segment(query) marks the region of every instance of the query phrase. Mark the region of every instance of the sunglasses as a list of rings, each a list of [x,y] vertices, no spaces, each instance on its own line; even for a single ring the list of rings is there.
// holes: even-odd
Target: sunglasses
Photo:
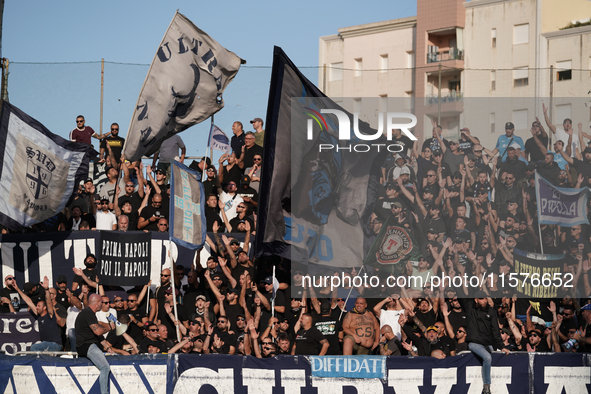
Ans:
[[[262,344],[267,345],[272,344],[272,342],[262,342]]]
[[[459,333],[463,333],[466,334],[466,331],[460,330],[456,331]]]
[[[14,278],[13,277],[10,277],[6,278],[6,280],[14,280]]]
[[[84,120],[77,120],[76,123],[84,123]]]
[[[261,161],[263,160],[259,158],[255,158],[252,160],[257,161]]]
[[[132,299],[128,299],[128,302],[135,302],[138,300]]]
[[[243,318],[239,317],[238,319],[237,317],[237,321],[245,321],[245,318]]]
[[[101,303],[106,304],[110,304],[110,302],[108,301],[104,301]]]
[[[535,333],[533,333],[528,336],[530,337],[539,337],[539,335]]]
[[[117,128],[111,128],[111,131],[119,131],[119,129]]]
[[[483,150],[473,150],[474,153],[479,153],[483,152]]]
[[[121,299],[118,299],[114,300],[114,302],[123,302],[123,300]]]
[[[193,322],[188,323],[191,325],[201,325],[199,323]]]
[[[132,184],[126,184],[126,187],[133,187],[136,185]]]
[[[166,275],[162,274],[159,276],[164,277],[170,277],[170,275]]]
[[[223,320],[225,321],[219,320],[218,323],[220,323],[224,324],[228,321]]]
[[[157,332],[160,330],[156,329],[151,329],[149,331],[153,332]]]

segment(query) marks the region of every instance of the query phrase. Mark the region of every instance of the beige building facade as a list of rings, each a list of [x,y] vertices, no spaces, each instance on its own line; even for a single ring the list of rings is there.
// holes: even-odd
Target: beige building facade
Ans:
[[[342,104],[349,110],[372,116],[362,103],[365,97],[377,98],[379,110],[411,110],[419,118],[415,133],[430,134],[432,120],[438,120],[447,136],[457,136],[461,127],[469,127],[487,147],[493,147],[508,120],[516,124],[516,134],[526,140],[529,136],[529,127],[537,115],[543,123],[542,102],[549,106],[552,122],[560,126],[564,118],[572,118],[575,126],[582,121],[587,132],[591,123],[591,95],[587,94],[591,88],[591,25],[564,29],[569,23],[582,22],[591,15],[591,1],[577,0],[562,1],[558,0],[478,0],[467,2],[456,0],[417,0],[417,16],[338,29],[338,34],[320,38],[319,65],[319,86],[330,98],[351,97],[353,102]]]

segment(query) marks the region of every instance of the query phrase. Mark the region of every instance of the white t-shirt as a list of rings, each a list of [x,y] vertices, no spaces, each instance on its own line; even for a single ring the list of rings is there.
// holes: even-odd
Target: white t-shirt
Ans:
[[[564,147],[565,154],[569,136],[563,128],[556,127],[555,141],[562,140]],[[571,148],[571,157],[576,157],[576,149],[578,148],[580,153],[582,154],[578,133],[573,132]]]
[[[97,311],[95,314],[97,318],[97,321],[101,322],[108,323],[108,321],[107,316],[110,314],[116,317],[117,317],[117,312],[114,308],[110,308],[108,312],[104,312],[101,310]],[[107,338],[108,332],[102,335],[106,338],[105,339]]]
[[[117,218],[115,214],[111,212],[97,211],[96,216],[96,228],[99,230],[106,230],[113,231],[113,225],[117,225]]]
[[[382,310],[380,313],[380,329],[386,325],[390,326],[394,334],[401,340],[401,327],[399,323],[398,323],[400,315],[404,313],[404,310]]]
[[[224,210],[227,217],[228,221],[232,220],[233,218],[237,216],[236,208],[239,203],[243,202],[243,198],[238,195],[233,196],[223,191],[220,195],[220,199],[224,204]]]
[[[70,306],[67,310],[67,314],[66,325],[67,330],[76,328],[75,327],[75,322],[78,315],[81,311],[81,310],[74,306]]]

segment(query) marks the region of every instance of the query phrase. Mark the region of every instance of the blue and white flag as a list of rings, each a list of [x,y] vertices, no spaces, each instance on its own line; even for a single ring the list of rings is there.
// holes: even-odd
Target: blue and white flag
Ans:
[[[580,224],[590,224],[586,213],[586,209],[589,192],[588,187],[580,188],[565,188],[557,187],[551,184],[536,172],[535,177],[535,183],[538,218],[539,224],[555,224],[566,227],[570,227]]]
[[[150,155],[157,151],[163,141],[173,135],[201,122],[225,107],[222,95],[225,88],[233,79],[244,61],[232,52],[227,50],[195,25],[183,15],[176,12],[153,60],[138,99],[130,125],[124,149],[124,157],[131,161],[139,160],[144,155]]]
[[[210,129],[210,133],[208,141],[208,147],[221,151],[227,154],[231,154],[231,147],[229,138],[226,135],[218,126],[212,124]]]
[[[91,145],[69,141],[50,132],[39,122],[7,102],[2,102],[2,108],[0,124],[0,197],[0,224],[14,231],[44,221],[64,209],[80,182],[88,176],[89,164],[90,159],[98,154]]]
[[[171,240],[187,248],[194,249],[198,249],[202,247],[205,242],[206,234],[205,201],[203,184],[197,180],[197,172],[177,161],[171,163],[171,190],[170,195],[172,200],[170,204],[170,223],[169,228]]]

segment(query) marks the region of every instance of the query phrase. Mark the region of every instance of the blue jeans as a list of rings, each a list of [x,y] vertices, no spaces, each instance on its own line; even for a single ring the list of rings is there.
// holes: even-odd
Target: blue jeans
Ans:
[[[471,342],[468,346],[470,351],[475,354],[477,358],[482,359],[482,378],[485,385],[491,385],[491,371],[492,355],[486,350],[485,346],[475,343]],[[489,349],[490,349],[492,353],[492,346],[489,345]]]
[[[76,352],[76,339],[75,330],[73,329],[68,329],[67,335],[69,339],[70,345],[70,351],[75,352]]]
[[[100,373],[99,379],[100,389],[101,394],[109,394],[109,381],[110,367],[108,362],[103,352],[96,344],[92,344],[89,348],[87,354],[87,358],[99,369]]]
[[[62,350],[62,346],[57,343],[53,342],[43,341],[32,345],[30,350],[33,351],[60,351]]]

